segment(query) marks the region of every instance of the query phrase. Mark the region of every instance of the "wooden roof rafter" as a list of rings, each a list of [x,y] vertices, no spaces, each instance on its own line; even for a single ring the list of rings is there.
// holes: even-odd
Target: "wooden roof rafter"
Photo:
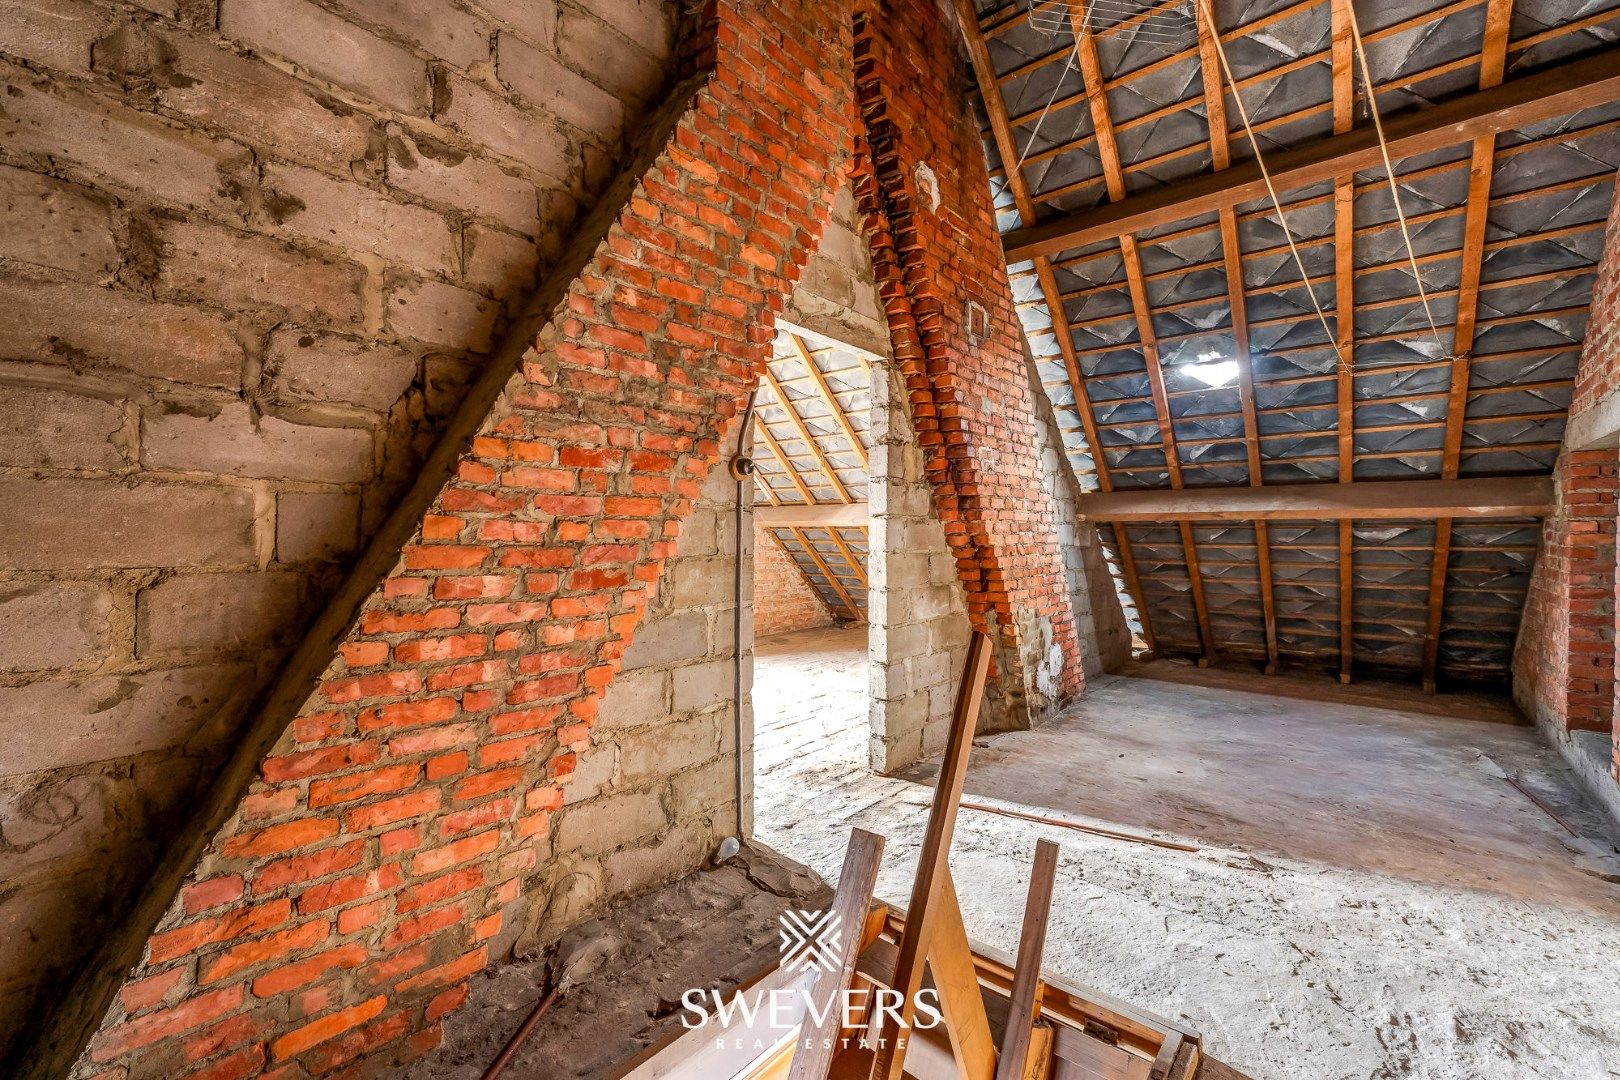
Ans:
[[[869,457],[864,443],[852,425],[851,421],[803,338],[793,333],[787,333],[787,338],[798,358],[810,377],[818,395],[828,409],[844,436],[852,451],[859,460],[863,469],[869,468]]]
[[[1391,157],[1400,159],[1450,147],[1482,135],[1495,134],[1570,115],[1620,97],[1620,51],[1617,47],[1393,118],[1385,126]],[[1219,174],[1200,174],[1088,210],[1064,215],[1004,235],[1004,247],[1010,261],[1069,250],[1131,233],[1172,224],[1219,208],[1266,197],[1265,185],[1255,164],[1246,161]],[[1272,180],[1279,192],[1305,187],[1357,171],[1381,168],[1382,159],[1375,134],[1364,127],[1306,142],[1272,156]]]
[[[1403,91],[1481,63],[1478,55],[1469,55],[1412,72],[1377,87],[1380,94]],[[1509,43],[1509,52],[1521,52],[1538,45],[1620,17],[1620,9],[1612,9]],[[1366,41],[1375,42],[1486,1],[1472,0],[1409,18],[1364,35]],[[1311,64],[1331,60],[1330,52],[1315,54],[1239,79],[1239,89],[1246,89],[1286,75]],[[1331,112],[1332,102],[1310,105],[1255,123],[1256,133],[1263,133]],[[1127,175],[1159,168],[1174,160],[1202,152],[1211,145],[1207,140],[1202,140],[1123,167]],[[1190,98],[1135,117],[1116,127],[1116,132],[1162,120],[1197,106],[1198,98]],[[1086,177],[1040,192],[1042,201],[1059,198],[1102,185],[1102,177]],[[1030,155],[1027,163],[1038,163],[1061,153],[1085,147],[1094,140],[1089,133]],[[1079,103],[1081,94],[1054,102],[1053,109],[1061,109]],[[1038,111],[1023,115],[1020,120],[1034,119]],[[1105,90],[1124,84],[1105,83]],[[1148,65],[1138,71],[1146,72],[1157,65]],[[1312,0],[1307,6],[1315,6],[1320,0]],[[1005,175],[998,169],[992,176]],[[1137,73],[1128,73],[1127,81]]]
[[[853,499],[827,454],[799,411],[767,364],[763,370],[763,379],[803,443],[807,446],[816,462],[819,470],[827,477],[828,483],[838,500],[843,503],[851,503]],[[813,503],[815,499],[811,497],[806,500]],[[783,454],[782,459],[785,463],[787,459]]]
[[[1472,140],[1462,262],[1452,346],[1452,365],[1442,457],[1442,479],[1455,479],[1459,471],[1471,376],[1472,355],[1486,245],[1485,235],[1489,217],[1496,135],[1481,135]],[[1436,522],[1421,677],[1425,692],[1434,693],[1441,635],[1443,631],[1446,582],[1451,550],[1452,520],[1445,517]],[[1481,55],[1480,90],[1488,90],[1503,81],[1512,15],[1512,0],[1488,0]]]
[[[1049,258],[1037,255],[1033,261],[1041,293],[1051,313],[1053,328],[1081,425],[1093,453],[1093,465],[1100,489],[1111,492],[1113,486],[1084,379],[1071,335],[1063,330],[1063,304]],[[1018,153],[1004,102],[997,89],[993,65],[971,0],[952,0],[1001,159],[1016,162]],[[1118,523],[1112,529],[1122,577],[1137,613],[1142,637],[1149,651],[1156,648],[1151,616],[1141,588],[1127,530]],[[1013,169],[1007,183],[1021,218],[1026,224],[1036,221],[1034,205],[1021,170]]]
[[[852,618],[858,620],[863,618],[861,608],[856,604],[840,578],[832,569],[821,552],[807,536],[804,529],[800,527],[789,527],[785,530],[792,534],[798,544],[804,551],[833,590]]]
[[[1172,487],[1182,487],[1179,453],[1175,441],[1150,304],[1142,278],[1142,271],[1134,237],[1127,233],[1117,236],[1138,328],[1138,341],[1154,398],[1155,414],[1160,425],[1162,446]],[[1110,200],[1119,201],[1126,197],[1125,181],[1094,38],[1082,13],[1071,7],[1069,13],[1078,64],[1085,87]],[[1181,522],[1179,527],[1202,651],[1201,664],[1211,663],[1214,656],[1214,643],[1194,532],[1189,523]]]
[[[1047,308],[1060,348],[1041,360],[1042,380],[1057,405],[1066,454],[1079,476],[1095,469],[1101,494],[1371,482],[1540,474],[1558,446],[1605,207],[1599,205],[1620,161],[1620,51],[1588,29],[1620,20],[1620,7],[1513,30],[1510,0],[1425,0],[1420,14],[1396,0],[1281,0],[1286,5],[1239,27],[1214,27],[1181,52],[1103,49],[1080,32],[1072,75],[1054,87],[1055,67],[1039,82],[1044,111],[1070,109],[1020,162],[1037,92],[1008,71],[982,89],[1009,189],[1023,222],[1004,238],[1010,262],[1045,254],[1019,308]],[[1491,591],[1523,586],[1522,522],[1491,518],[1448,537],[1439,517],[1419,523],[1360,513],[1253,529],[1253,519],[1210,519],[1194,533],[1178,516],[1106,524],[1129,527],[1138,579],[1170,651],[1207,650],[1210,625],[1245,656],[1260,648],[1258,628],[1240,629],[1239,617],[1306,619],[1337,634],[1340,668],[1401,666],[1427,678],[1437,665],[1457,674],[1499,666],[1501,627],[1475,634],[1460,605],[1518,607]],[[1238,87],[1267,87],[1272,107],[1253,119],[1281,125],[1324,112],[1307,130],[1329,131],[1264,155],[1315,256],[1291,280],[1256,171],[1232,140],[1233,104],[1214,75],[1216,42],[1250,34],[1267,19],[1276,42],[1245,60]],[[1306,537],[1338,554],[1312,574],[1310,611],[1281,580],[1297,576],[1294,546]],[[1174,366],[1207,361],[1209,347],[1240,361],[1237,386],[1203,388]],[[1381,102],[1396,184],[1412,216],[1400,221],[1373,123],[1354,120],[1369,99]],[[1068,66],[1068,54],[1019,29],[992,58],[1007,64],[1010,50]],[[1367,42],[1387,40],[1363,89],[1348,16],[1361,17]],[[1068,150],[1073,130],[1097,152],[1064,159],[1043,192],[1027,182]],[[1181,78],[1136,81],[1196,55],[1202,88]],[[1287,85],[1303,92],[1277,96],[1278,78],[1317,65],[1332,79]],[[1477,183],[1479,145],[1490,146],[1500,195]],[[1423,230],[1416,259],[1396,259],[1402,227]],[[1444,336],[1478,342],[1484,354],[1452,362]],[[1201,116],[1198,130],[1156,124],[1189,108]],[[1430,604],[1447,591],[1458,595],[1427,634]],[[1390,37],[1429,34],[1424,50],[1403,53]],[[1298,638],[1274,646],[1268,632],[1264,658],[1298,654]],[[1005,7],[985,20],[1008,34],[1020,21]],[[1402,622],[1388,644],[1372,644],[1386,615]],[[1423,305],[1435,303],[1438,347],[1430,348]],[[1308,289],[1334,317],[1317,331]],[[1187,603],[1197,581],[1208,581],[1207,604]],[[1435,546],[1457,557],[1422,558]]]
[[[1248,328],[1246,285],[1244,276],[1241,245],[1234,208],[1226,207],[1218,213],[1227,301],[1230,306],[1246,462],[1250,486],[1260,487],[1264,482],[1259,440],[1259,423],[1254,395],[1253,364]],[[1213,6],[1200,0],[1195,9],[1201,73],[1214,170],[1223,171],[1231,165],[1223,73]],[[1262,600],[1262,615],[1267,657],[1266,674],[1277,674],[1279,655],[1268,525],[1255,520],[1257,576]]]

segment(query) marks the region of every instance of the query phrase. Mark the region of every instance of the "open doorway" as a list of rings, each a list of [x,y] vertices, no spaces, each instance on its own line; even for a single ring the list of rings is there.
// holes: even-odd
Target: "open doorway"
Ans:
[[[867,768],[870,738],[871,680],[869,663],[871,560],[870,490],[872,357],[848,346],[787,325],[777,333],[772,358],[756,392],[752,456],[754,464],[753,561],[754,669],[753,677],[755,832],[765,843],[786,847],[784,793],[802,789],[808,772],[825,778]]]

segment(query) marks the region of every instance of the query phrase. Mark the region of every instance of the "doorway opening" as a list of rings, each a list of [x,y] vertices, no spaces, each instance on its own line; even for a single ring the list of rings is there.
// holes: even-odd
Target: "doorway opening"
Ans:
[[[785,817],[779,805],[788,793],[803,789],[809,773],[837,783],[833,776],[866,771],[871,737],[870,604],[873,567],[870,521],[873,358],[859,350],[790,326],[778,330],[772,358],[756,392],[751,456],[755,466],[753,512],[753,752],[755,833],[764,843],[780,846]]]

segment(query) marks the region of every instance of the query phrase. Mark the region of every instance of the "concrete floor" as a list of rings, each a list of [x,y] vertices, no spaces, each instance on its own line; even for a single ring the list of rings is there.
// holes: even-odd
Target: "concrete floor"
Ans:
[[[1600,875],[1614,871],[1601,820],[1581,803],[1556,756],[1531,728],[1143,679],[1097,679],[1086,699],[1035,731],[989,737],[975,750],[966,797],[1190,841],[1199,852],[1172,851],[964,809],[952,861],[971,935],[995,947],[1013,949],[1035,839],[1046,836],[1064,847],[1046,963],[1059,973],[1198,1028],[1212,1053],[1258,1078],[1551,1078],[1581,1080],[1620,1075],[1620,885]],[[858,628],[781,636],[756,643],[756,836],[829,877],[836,874],[849,828],[857,824],[890,837],[879,895],[905,902],[925,818],[927,765],[897,779],[874,776],[865,769],[867,695],[864,631]],[[1518,775],[1586,835],[1577,841],[1502,777]]]

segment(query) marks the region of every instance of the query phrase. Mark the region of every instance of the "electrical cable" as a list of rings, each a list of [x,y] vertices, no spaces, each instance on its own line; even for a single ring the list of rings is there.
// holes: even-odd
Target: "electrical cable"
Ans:
[[[745,795],[742,710],[743,706],[742,606],[743,586],[743,534],[744,486],[753,473],[753,462],[746,455],[758,388],[748,396],[738,431],[736,456],[732,459],[730,471],[735,480],[733,574],[733,707],[735,811],[737,835],[740,841],[743,831]]]

